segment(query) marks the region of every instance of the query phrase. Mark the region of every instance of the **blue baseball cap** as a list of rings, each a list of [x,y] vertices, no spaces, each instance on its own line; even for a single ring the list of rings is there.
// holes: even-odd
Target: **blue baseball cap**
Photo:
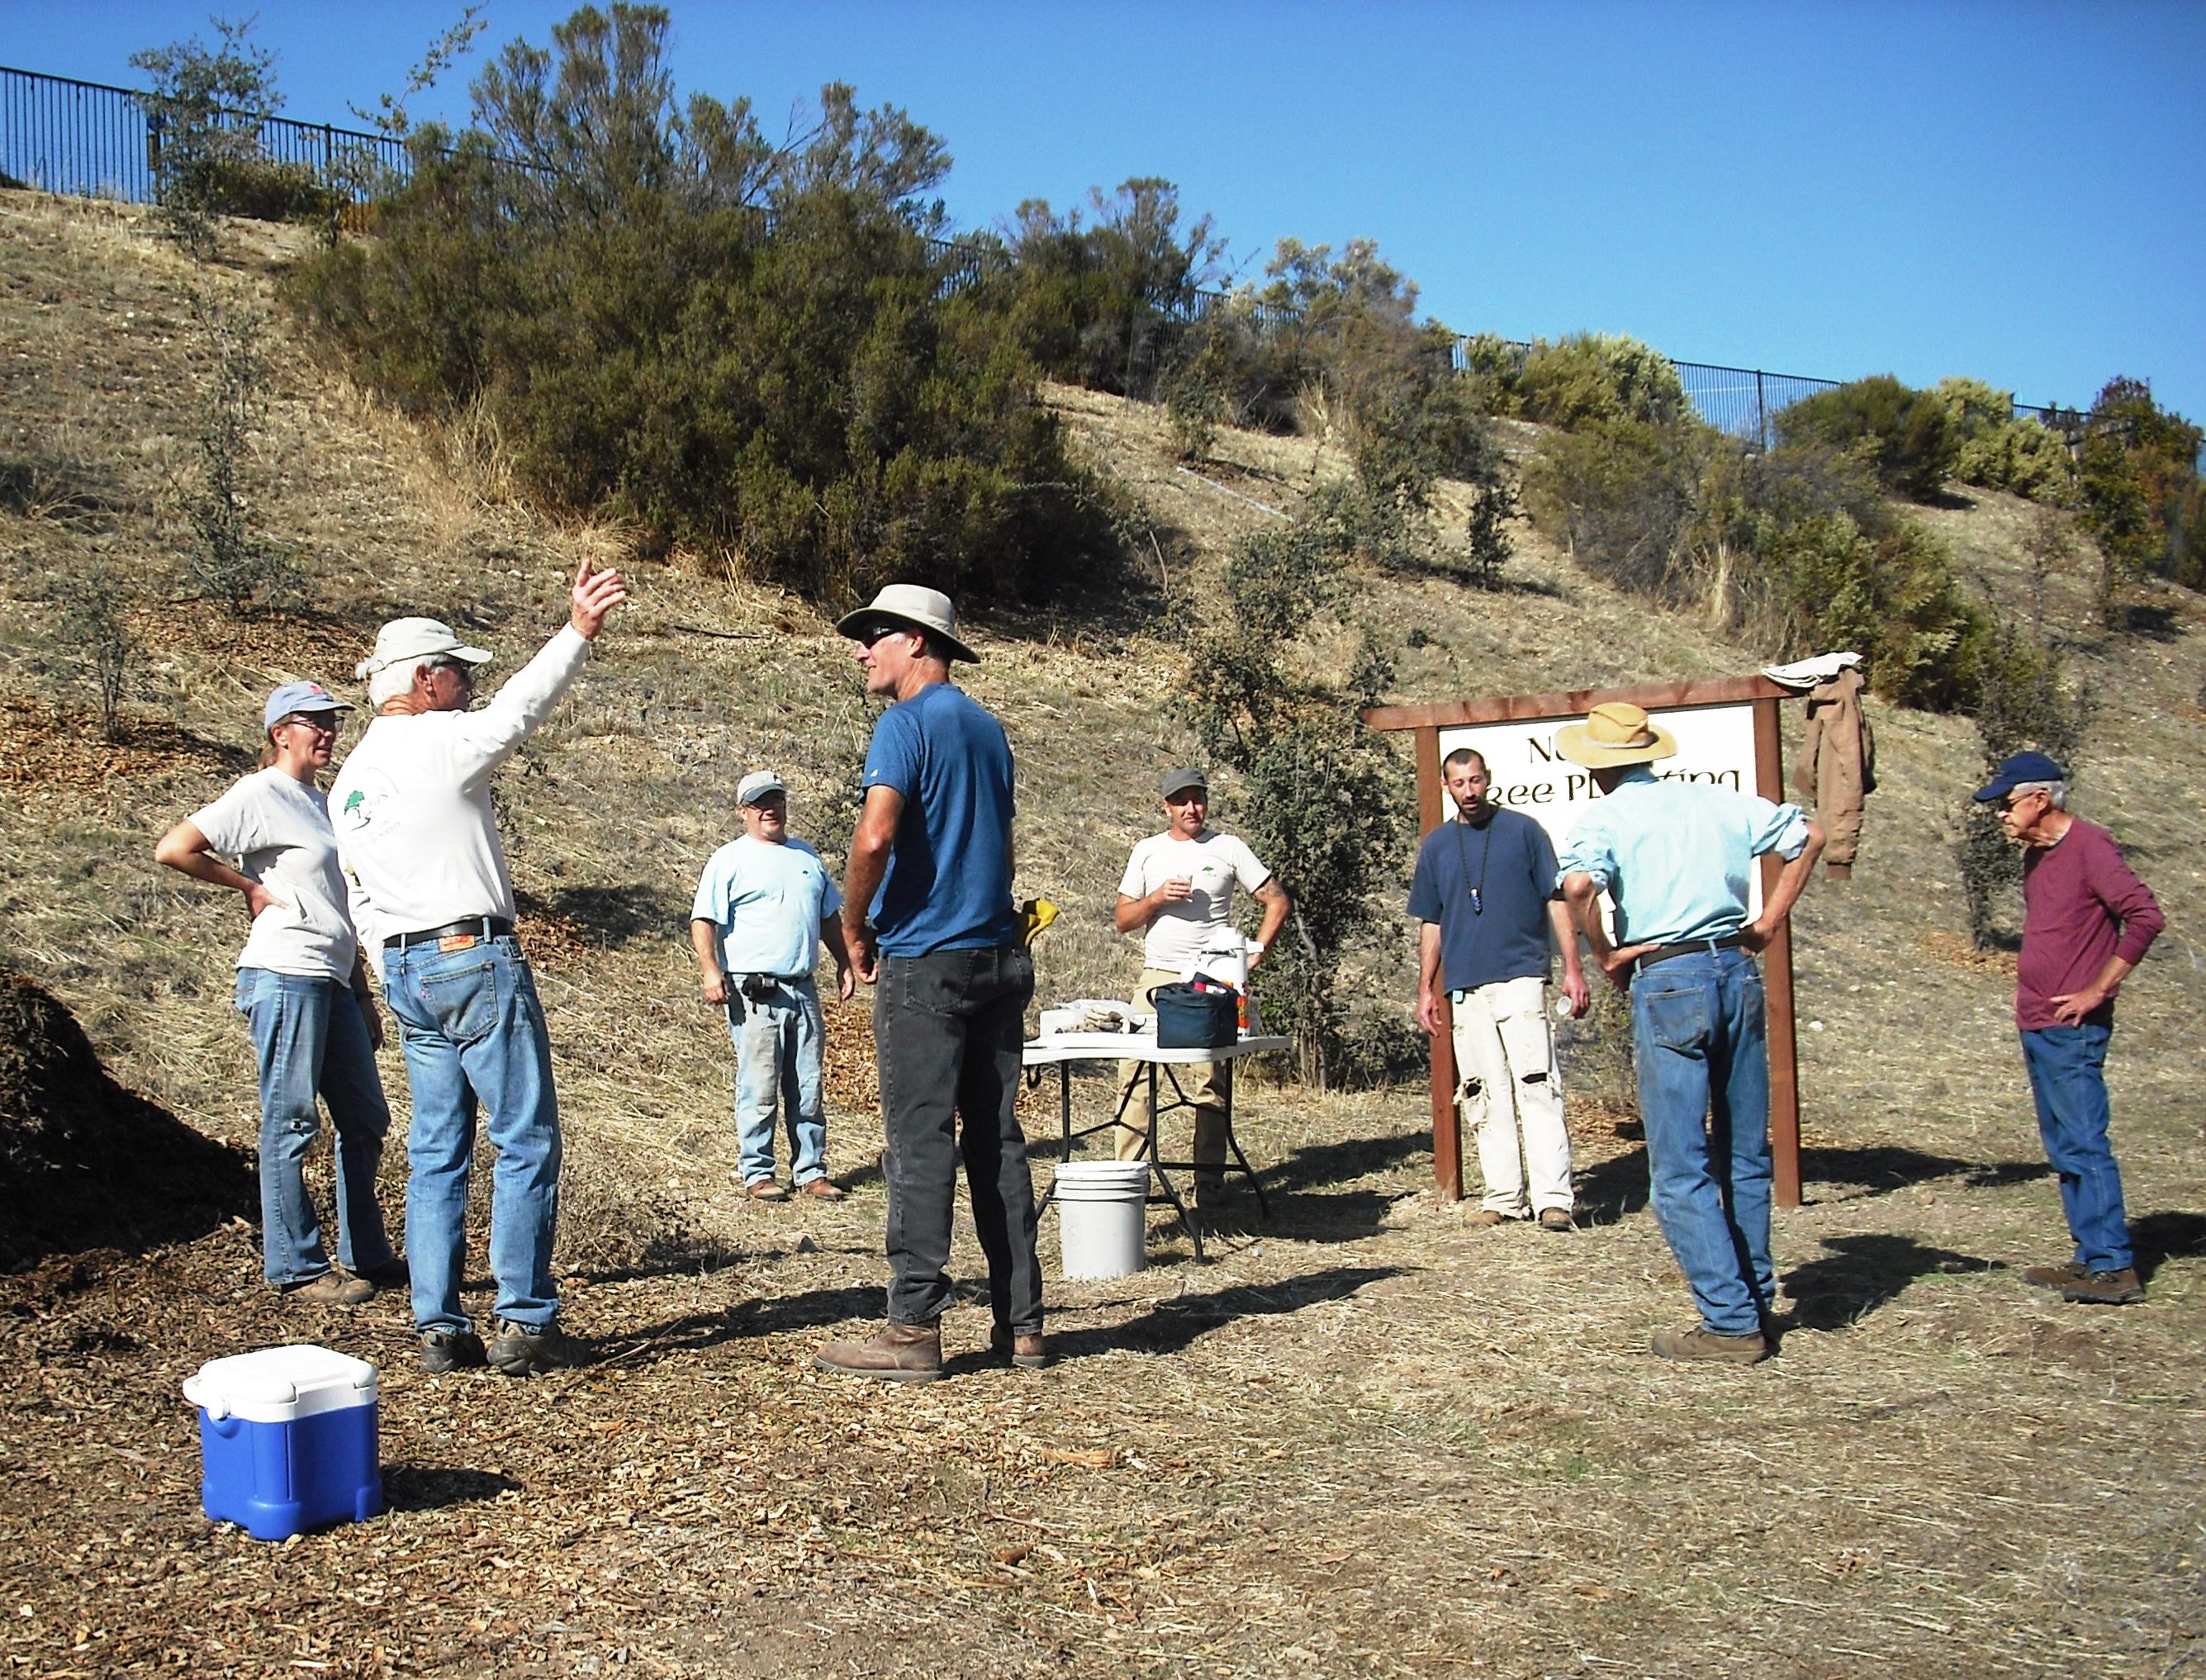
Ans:
[[[288,683],[272,692],[264,708],[264,731],[273,727],[280,719],[295,713],[337,712],[354,709],[350,704],[338,700],[321,684],[309,681]]]
[[[2065,781],[2065,772],[2052,758],[2038,751],[2026,751],[2009,756],[1998,766],[1992,781],[1972,795],[1976,802],[1988,802],[2002,797],[2016,787],[2027,783]]]

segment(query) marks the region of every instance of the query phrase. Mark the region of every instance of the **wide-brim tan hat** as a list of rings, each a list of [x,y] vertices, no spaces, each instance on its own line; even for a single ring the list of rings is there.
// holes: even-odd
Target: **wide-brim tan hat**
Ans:
[[[884,587],[868,605],[847,614],[837,623],[838,634],[854,638],[861,629],[884,619],[915,628],[927,633],[951,658],[979,664],[979,657],[957,636],[955,609],[946,593],[925,587],[909,584],[893,584]]]
[[[1645,710],[1625,702],[1607,702],[1591,708],[1584,723],[1563,726],[1556,734],[1557,749],[1571,761],[1589,768],[1613,767],[1652,761],[1674,755],[1678,749],[1672,734],[1651,722]]]

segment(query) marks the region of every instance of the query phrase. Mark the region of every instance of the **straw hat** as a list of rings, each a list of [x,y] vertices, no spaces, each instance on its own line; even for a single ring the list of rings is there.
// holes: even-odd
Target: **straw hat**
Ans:
[[[1591,708],[1584,724],[1566,725],[1557,731],[1557,748],[1568,760],[1591,768],[1614,767],[1656,760],[1673,755],[1678,751],[1675,738],[1669,731],[1652,724],[1645,710],[1625,702],[1607,702]]]

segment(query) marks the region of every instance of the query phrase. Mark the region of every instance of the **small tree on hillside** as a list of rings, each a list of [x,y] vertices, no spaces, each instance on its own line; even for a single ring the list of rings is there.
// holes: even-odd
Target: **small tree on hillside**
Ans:
[[[2006,618],[1999,620],[1984,639],[1977,660],[1976,720],[1982,745],[1985,781],[2003,760],[2017,752],[2033,749],[2046,753],[2072,776],[2095,702],[2089,691],[2068,680],[2059,653]],[[2022,854],[2006,837],[1994,813],[1970,801],[1954,846],[1972,942],[1981,950],[2000,943],[2000,908],[2022,882]]]
[[[1303,516],[1285,530],[1266,530],[1243,542],[1227,567],[1226,600],[1217,625],[1193,639],[1184,712],[1213,763],[1238,771],[1243,779],[1243,830],[1296,900],[1295,932],[1267,956],[1263,972],[1267,1013],[1294,1038],[1303,1077],[1321,1089],[1339,1080],[1355,1060],[1341,977],[1356,965],[1357,945],[1392,917],[1384,897],[1410,827],[1408,795],[1397,758],[1361,720],[1392,676],[1388,661],[1355,617],[1360,573],[1401,536],[1398,511],[1351,485],[1320,490]]]
[[[227,304],[211,289],[194,298],[194,313],[206,336],[210,363],[196,404],[196,476],[183,493],[183,509],[195,540],[188,560],[188,573],[201,591],[236,615],[276,598],[296,582],[300,572],[283,549],[254,527],[241,484],[255,434],[265,416],[267,372],[259,346],[263,321],[250,307]]]
[[[250,41],[254,18],[212,21],[217,44],[211,49],[195,35],[185,41],[133,54],[129,63],[152,77],[149,119],[157,147],[156,190],[164,232],[202,259],[211,259],[218,249],[213,215],[231,211],[238,182],[260,162],[260,119],[274,113],[283,103],[272,75],[276,55]]]

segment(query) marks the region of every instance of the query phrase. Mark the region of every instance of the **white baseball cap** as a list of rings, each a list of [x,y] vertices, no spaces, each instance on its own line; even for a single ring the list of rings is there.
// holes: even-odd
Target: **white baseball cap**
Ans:
[[[379,629],[373,652],[355,666],[355,676],[364,680],[389,667],[412,660],[432,658],[450,659],[470,664],[486,664],[494,657],[490,652],[465,644],[450,626],[440,621],[425,617],[408,617],[388,622]]]

